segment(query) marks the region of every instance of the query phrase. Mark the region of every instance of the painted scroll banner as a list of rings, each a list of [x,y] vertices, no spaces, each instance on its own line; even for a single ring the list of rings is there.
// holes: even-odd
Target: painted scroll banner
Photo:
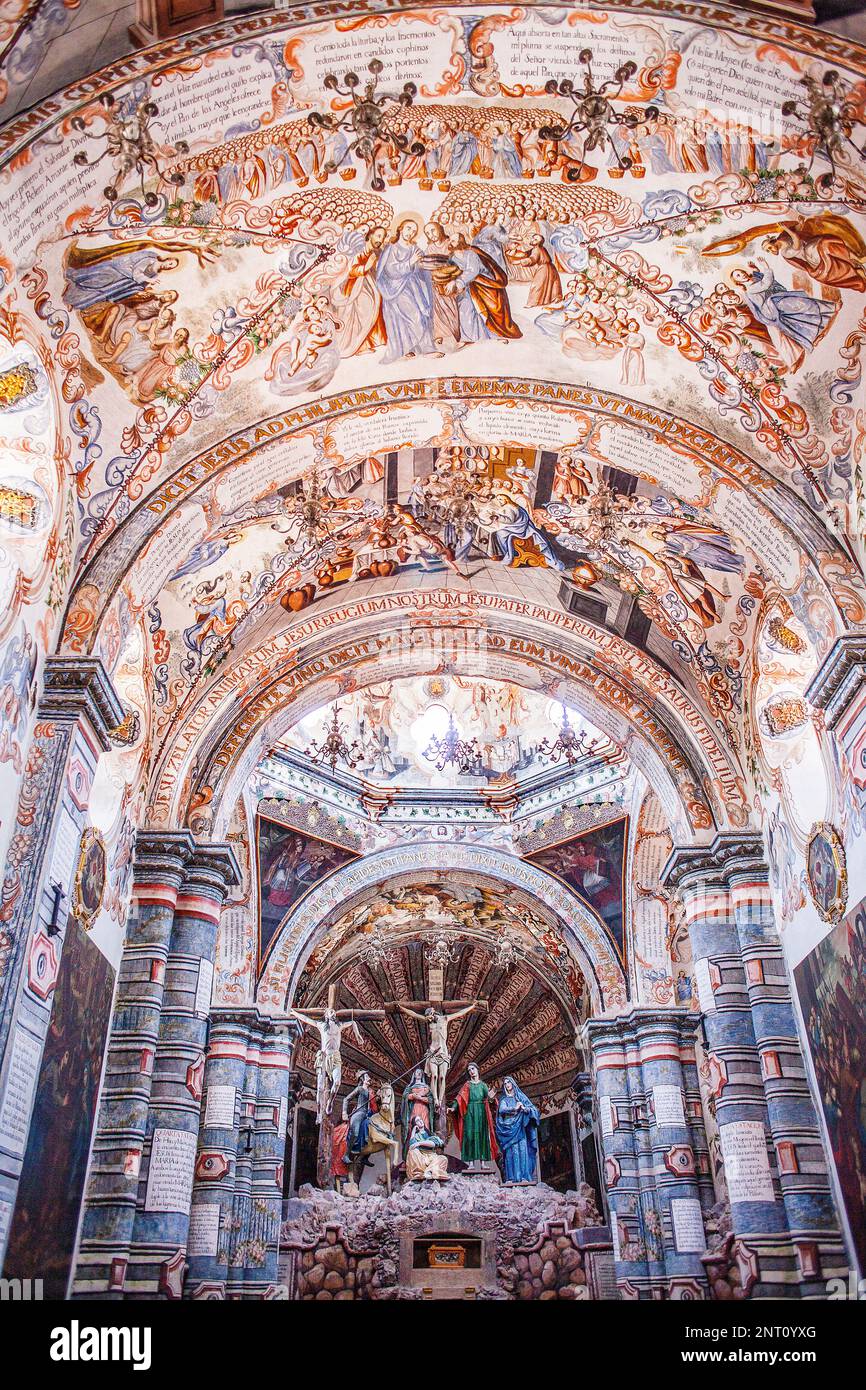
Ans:
[[[221,1211],[220,1202],[199,1203],[191,1208],[187,1247],[187,1255],[192,1255],[217,1256]]]
[[[676,1249],[678,1253],[704,1253],[707,1245],[701,1206],[698,1199],[690,1198],[673,1198],[671,1202],[671,1215]]]

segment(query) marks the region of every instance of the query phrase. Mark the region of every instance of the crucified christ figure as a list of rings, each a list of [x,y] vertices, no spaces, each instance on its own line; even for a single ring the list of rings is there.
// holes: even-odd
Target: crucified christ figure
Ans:
[[[447,1074],[451,1059],[448,1047],[448,1026],[450,1022],[466,1016],[478,1010],[480,1006],[474,1002],[457,1011],[446,1015],[442,1006],[436,1007],[428,1006],[422,1012],[399,1003],[398,1007],[404,1014],[429,1025],[430,1037],[425,1062],[425,1070],[432,1093],[437,1111],[444,1101]]]
[[[342,1023],[335,1009],[329,1007],[321,1011],[317,1010],[318,1017],[293,1009],[289,1011],[291,1015],[307,1026],[318,1032],[320,1040],[320,1047],[316,1055],[315,1064],[317,1079],[317,1122],[320,1126],[325,1115],[329,1115],[335,1097],[341,1084],[342,1072],[341,1040],[346,1018],[344,1013]],[[354,1016],[350,1016],[350,1025],[359,1044],[364,1042]]]

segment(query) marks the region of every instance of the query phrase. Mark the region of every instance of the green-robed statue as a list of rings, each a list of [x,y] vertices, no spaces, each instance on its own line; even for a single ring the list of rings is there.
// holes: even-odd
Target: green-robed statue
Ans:
[[[489,1162],[498,1158],[498,1148],[491,1109],[491,1093],[487,1085],[481,1080],[478,1066],[472,1062],[468,1069],[468,1079],[460,1090],[456,1100],[449,1108],[454,1115],[454,1127],[461,1145],[461,1158],[464,1162],[483,1161]]]

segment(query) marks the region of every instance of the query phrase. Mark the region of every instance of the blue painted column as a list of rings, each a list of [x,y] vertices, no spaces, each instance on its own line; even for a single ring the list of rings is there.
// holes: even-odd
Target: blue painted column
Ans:
[[[212,1014],[205,1071],[202,1117],[191,1208],[187,1272],[184,1289],[184,1297],[208,1299],[225,1298],[228,1269],[230,1226],[234,1202],[240,1134],[240,1116],[244,1104],[252,1010],[218,1010]]]
[[[613,1240],[617,1282],[621,1297],[635,1299],[649,1286],[649,1272],[646,1259],[646,1245],[640,1197],[641,1185],[638,1157],[635,1144],[633,1103],[629,1079],[630,1062],[627,1037],[620,1019],[590,1020],[584,1028],[592,1059],[592,1072],[595,1084],[596,1123],[603,1159],[601,1179],[605,1189]]]
[[[197,844],[177,900],[166,967],[166,978],[139,1189],[126,1284],[127,1298],[180,1298],[182,1290],[202,1098],[205,1052],[211,1004],[215,947],[221,908],[229,887],[240,880],[238,864],[230,846],[217,844]]]
[[[138,1196],[141,1161],[146,1136],[153,1073],[165,989],[166,967],[178,894],[195,847],[190,832],[141,832],[136,839],[133,893],[121,965],[92,1158],[73,1297],[123,1298]]]
[[[273,1298],[277,1287],[280,1222],[281,1218],[291,1053],[300,1030],[295,1022],[285,1025],[264,1022],[258,1036],[258,1088],[252,1144],[250,1221],[245,1269],[244,1298]]]
[[[11,1227],[58,973],[92,783],[100,756],[111,747],[111,733],[123,720],[123,708],[100,660],[92,657],[50,657],[45,663],[36,723],[27,756],[17,809],[4,806],[3,814],[15,817],[0,889],[0,1193],[0,1269]],[[63,891],[56,915],[54,883]]]
[[[778,1176],[791,1239],[797,1255],[801,1297],[825,1297],[826,1279],[845,1273],[847,1265],[832,1194],[817,1112],[810,1091],[791,998],[787,973],[764,864],[758,857],[749,862],[745,853],[730,873],[731,891],[767,1105],[769,1126],[776,1154]]]
[[[706,1279],[701,1257],[707,1248],[702,1215],[713,1203],[713,1191],[709,1168],[708,1146],[703,1124],[694,1049],[695,1017],[689,1011],[678,1010],[634,1011],[630,1017],[638,1054],[648,1146],[652,1158],[651,1169],[658,1226],[654,1234],[655,1258],[661,1270],[653,1292],[657,1298],[692,1299],[706,1297]]]
[[[585,1031],[592,1053],[607,1197],[616,1234],[615,1245],[616,1273],[620,1296],[627,1299],[705,1298],[707,1286],[701,1256],[706,1249],[702,1214],[713,1201],[694,1055],[694,1018],[684,1010],[635,1009],[616,1018],[589,1020]]]
[[[710,1098],[718,1124],[741,1282],[751,1297],[800,1297],[824,1259],[823,1278],[835,1267],[834,1248],[838,1249],[823,1156],[817,1152],[817,1118],[803,1109],[803,1058],[791,1010],[789,987],[775,929],[770,923],[767,878],[760,836],[746,833],[719,834],[710,846],[673,850],[661,878],[680,893],[688,922],[712,1080]],[[825,1172],[816,1182],[821,1194],[807,1227],[784,1169],[793,1161],[791,1146],[793,1117],[805,1123],[803,1159]]]

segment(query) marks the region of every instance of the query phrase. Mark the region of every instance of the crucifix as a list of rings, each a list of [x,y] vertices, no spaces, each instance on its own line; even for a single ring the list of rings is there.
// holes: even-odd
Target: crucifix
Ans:
[[[315,1061],[317,1080],[317,1122],[320,1128],[319,1138],[318,1175],[320,1186],[326,1187],[330,1174],[331,1124],[331,1109],[342,1080],[341,1040],[344,1027],[349,1025],[360,1045],[364,1042],[357,1024],[358,1020],[381,1020],[385,1018],[384,1010],[336,1010],[336,985],[330,985],[328,991],[326,1008],[304,1011],[289,1009],[289,1015],[319,1033],[320,1045]]]
[[[451,1022],[475,1012],[485,1012],[489,1009],[486,1001],[466,1000],[445,1001],[433,998],[415,1001],[415,1009],[398,1002],[385,1006],[389,1011],[398,1010],[407,1016],[427,1024],[431,1033],[425,1058],[425,1070],[438,1114],[444,1104],[446,1080],[451,1058],[448,1048],[448,1027]]]

